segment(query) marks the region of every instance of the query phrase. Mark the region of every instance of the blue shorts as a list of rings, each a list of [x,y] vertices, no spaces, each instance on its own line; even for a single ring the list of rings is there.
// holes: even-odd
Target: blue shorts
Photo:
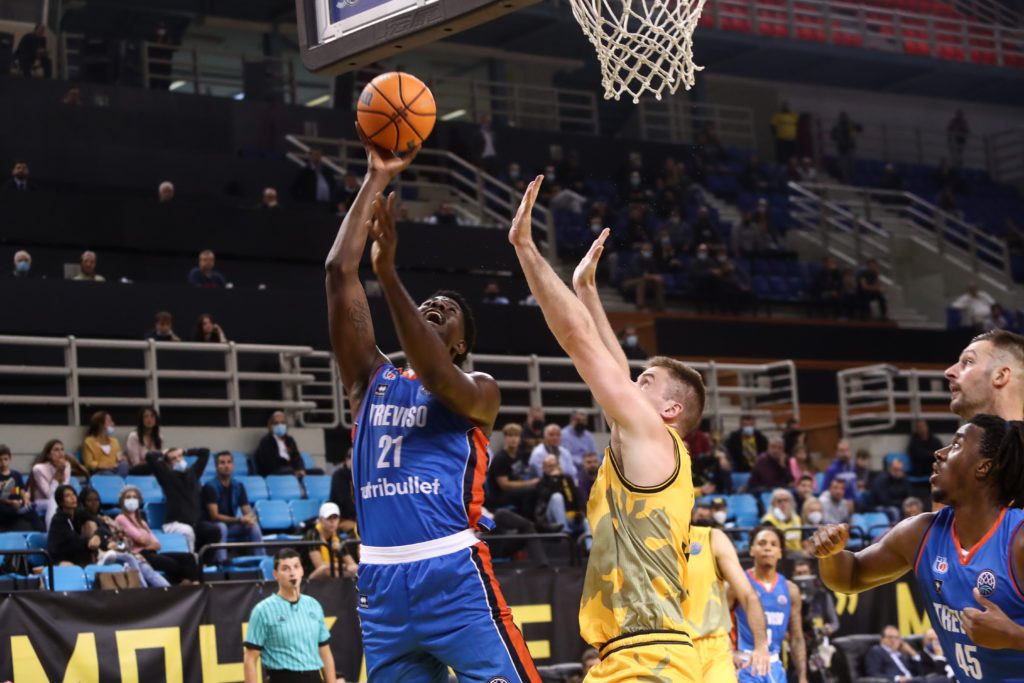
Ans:
[[[448,667],[453,668],[460,682],[485,683],[504,681],[511,683],[540,683],[540,678],[519,629],[515,626],[492,570],[489,549],[483,542],[438,558],[398,564],[362,564],[359,573],[359,609],[368,679],[374,683],[448,683]]]
[[[781,662],[776,660],[771,662],[770,667],[766,676],[757,676],[753,674],[749,668],[740,669],[737,673],[737,678],[739,683],[787,683],[787,678],[785,670]]]

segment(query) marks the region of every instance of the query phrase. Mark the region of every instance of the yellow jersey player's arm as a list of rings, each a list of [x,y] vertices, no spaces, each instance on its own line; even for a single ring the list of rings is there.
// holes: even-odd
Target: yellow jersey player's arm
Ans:
[[[729,584],[730,608],[733,601],[737,601],[743,606],[750,630],[754,638],[754,650],[749,664],[755,675],[762,676],[767,674],[770,665],[767,638],[767,626],[763,608],[756,592],[748,581],[740,563],[733,544],[726,534],[720,530],[713,528],[711,532],[711,547],[720,576]]]
[[[875,543],[855,553],[845,550],[849,537],[849,527],[845,525],[827,525],[817,530],[809,542],[810,552],[819,559],[819,574],[826,586],[835,591],[849,594],[860,592],[895,581],[912,568],[917,550],[926,531],[935,513],[923,513],[902,521]]]
[[[630,376],[628,360],[612,328],[599,296],[596,280],[596,269],[606,241],[611,231],[606,227],[595,240],[574,271],[572,282],[577,296],[584,305],[594,322],[604,345],[626,376]]]
[[[532,237],[531,213],[543,177],[538,176],[528,187],[513,223],[509,235],[533,295],[537,299],[549,328],[573,362],[577,370],[619,434],[621,446],[619,454],[626,477],[635,485],[643,487],[660,486],[672,476],[677,465],[673,441],[660,416],[642,396],[640,388],[625,375],[602,341],[593,319],[584,305],[561,280],[539,251]]]
[[[792,581],[786,580],[791,603],[791,610],[788,631],[788,641],[790,650],[798,676],[798,683],[807,683],[807,660],[806,643],[804,638],[802,616],[802,598],[798,587]]]

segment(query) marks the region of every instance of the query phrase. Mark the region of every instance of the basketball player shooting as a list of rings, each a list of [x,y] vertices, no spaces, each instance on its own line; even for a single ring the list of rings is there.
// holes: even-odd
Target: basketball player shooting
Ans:
[[[690,516],[694,500],[690,459],[680,436],[698,424],[704,405],[704,387],[699,373],[670,358],[653,358],[635,383],[631,380],[628,365],[597,296],[594,272],[609,231],[604,229],[578,267],[573,278],[578,297],[565,286],[537,248],[532,237],[531,213],[543,179],[539,175],[528,187],[508,235],[550,329],[601,406],[611,426],[611,441],[590,496],[587,514],[594,537],[579,611],[582,638],[598,650],[601,660],[587,675],[587,682],[640,680],[701,681],[701,666],[686,628],[682,605],[686,595]]]
[[[487,440],[499,409],[500,395],[495,379],[482,373],[465,373],[459,366],[471,349],[475,334],[471,310],[456,292],[438,292],[417,307],[398,278],[395,265],[397,242],[394,214],[395,195],[382,196],[389,182],[412,162],[417,150],[400,158],[373,145],[359,131],[368,155],[368,173],[328,255],[326,282],[331,342],[355,418],[352,467],[357,517],[362,540],[359,579],[359,609],[368,679],[380,683],[441,683],[447,681],[449,665],[461,681],[485,683],[500,680],[537,683],[541,680],[494,576],[488,549],[474,534],[480,519],[487,462]],[[366,295],[357,273],[370,229],[373,233],[372,263],[407,360],[407,368],[398,369],[378,350]]]
[[[810,541],[811,550],[819,559],[820,578],[833,590],[855,594],[896,580],[912,569],[916,577],[932,624],[959,682],[979,680],[1024,683],[1024,596],[1020,579],[1024,574],[1024,511],[1012,502],[1024,491],[1024,423],[986,414],[976,415],[958,430],[950,445],[937,451],[931,479],[932,499],[947,506],[937,512],[923,513],[900,523],[874,544],[856,553],[844,550],[849,538],[848,525],[830,525],[818,530]]]

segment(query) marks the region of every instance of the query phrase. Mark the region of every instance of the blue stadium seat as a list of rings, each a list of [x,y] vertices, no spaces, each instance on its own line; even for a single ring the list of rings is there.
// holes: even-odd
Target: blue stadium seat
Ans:
[[[4,532],[0,534],[0,551],[8,549],[13,550],[24,550],[28,549],[25,535],[20,532]],[[5,560],[1,552],[0,552],[0,564]]]
[[[96,581],[96,575],[102,573],[116,573],[124,571],[124,565],[114,563],[102,565],[92,564],[86,566],[84,571],[88,588],[94,588]]]
[[[760,522],[760,517],[756,511],[745,510],[734,515],[734,520],[737,527],[756,527]]]
[[[295,524],[297,525],[308,519],[318,516],[320,507],[322,500],[318,498],[314,499],[297,499],[290,501],[290,507]]]
[[[149,475],[130,475],[125,478],[125,484],[128,486],[133,486],[139,489],[143,500],[147,505],[150,503],[161,503],[165,502],[165,496],[162,488],[155,476]]]
[[[727,497],[728,507],[730,513],[735,516],[743,514],[758,516],[759,510],[755,497],[749,494],[741,493]]]
[[[250,474],[250,471],[248,454],[238,451],[232,451],[232,454],[234,462],[234,476],[246,476]]]
[[[815,474],[815,493],[819,494],[823,491],[825,479],[825,472],[820,472]]]
[[[300,452],[300,455],[303,462],[304,468],[306,471],[316,468],[316,466],[312,457],[308,452]]]
[[[262,477],[250,475],[251,476],[241,476],[236,478],[245,486],[248,499],[252,502],[269,499],[269,494],[265,480]]]
[[[771,505],[771,500],[773,491],[763,491],[760,495],[760,500],[764,510],[770,511]]]
[[[117,505],[119,496],[121,491],[125,485],[125,480],[116,475],[95,475],[90,478],[90,485],[99,493],[101,504],[105,506],[110,506]]]
[[[277,500],[288,500],[299,499],[304,497],[302,488],[297,478],[292,475],[270,475],[266,477],[266,484],[270,499]]]
[[[305,488],[307,496],[312,499],[321,499],[326,500],[330,494],[331,477],[328,475],[306,475],[303,480],[303,485]]]
[[[865,542],[868,542],[890,525],[889,518],[885,513],[879,512],[869,512],[865,513],[856,513],[851,516],[850,526],[859,528],[863,535]]]
[[[731,475],[733,486],[733,490],[738,491],[745,487],[750,477],[750,472],[736,472]]]
[[[274,558],[270,556],[262,558],[259,564],[260,569],[263,575],[263,579],[267,581],[273,581]]]
[[[76,566],[53,566],[54,578],[54,590],[59,591],[84,591],[89,589],[83,569]],[[45,587],[50,588],[49,583],[49,573],[45,571],[42,574]]]
[[[282,500],[260,500],[255,503],[255,510],[259,518],[261,529],[265,531],[281,531],[291,529],[294,525],[292,517],[291,510],[286,502]]]
[[[156,530],[152,532],[161,545],[161,552],[189,553],[187,541],[184,535],[176,533],[166,533]]]
[[[68,483],[75,490],[76,494],[80,493],[82,486],[80,481],[75,477],[73,475]]]
[[[144,509],[146,515],[147,521],[151,528],[160,529],[164,523],[166,511],[166,507],[164,502],[146,502]]]

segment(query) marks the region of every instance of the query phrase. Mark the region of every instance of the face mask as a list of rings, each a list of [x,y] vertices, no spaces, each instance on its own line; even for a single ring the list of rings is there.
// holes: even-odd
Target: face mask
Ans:
[[[593,222],[590,227],[593,233],[596,234],[600,233],[603,228],[602,224],[599,222]]]
[[[627,335],[624,340],[624,344],[627,346],[636,346],[638,343],[638,339],[637,335]]]
[[[724,525],[727,519],[727,512],[723,510],[716,510],[718,511],[713,511],[712,516],[715,522],[720,525]]]
[[[641,251],[641,256],[646,259],[648,259],[652,257],[654,252],[646,250],[642,250],[644,251]]]
[[[108,436],[113,436],[115,432],[115,426],[110,426],[106,428],[106,432]]]
[[[21,260],[16,263],[15,266],[16,271],[23,273],[28,272],[30,268],[30,262],[26,260]]]
[[[139,499],[133,498],[129,498],[124,500],[123,506],[126,511],[131,512],[136,512],[139,508]]]
[[[743,428],[742,426],[742,431],[743,435],[748,436],[752,436],[754,433],[754,428],[751,426],[744,426]]]
[[[557,176],[553,173],[548,173],[550,174],[545,174],[545,180],[550,183],[556,182],[555,181]]]
[[[780,507],[772,507],[772,514],[777,520],[781,522],[785,522],[787,518],[785,514]]]
[[[630,180],[630,185],[635,188],[640,186],[641,182],[641,179],[636,177],[631,177]]]
[[[187,462],[183,459],[182,459],[175,462],[173,466],[174,471],[181,473],[181,472],[185,472],[188,468]]]
[[[701,261],[706,261],[709,255],[705,252],[698,252],[697,255],[697,259]]]
[[[279,423],[272,426],[272,430],[273,434],[279,438],[284,437],[287,433],[287,425]]]
[[[517,180],[520,176],[520,172],[517,170],[513,170],[509,171],[509,178],[512,180]]]
[[[810,523],[815,525],[820,524],[823,518],[823,513],[816,511],[808,513],[808,520]]]
[[[663,236],[661,239],[661,244],[664,246],[670,246],[671,244],[671,237],[669,236]]]

